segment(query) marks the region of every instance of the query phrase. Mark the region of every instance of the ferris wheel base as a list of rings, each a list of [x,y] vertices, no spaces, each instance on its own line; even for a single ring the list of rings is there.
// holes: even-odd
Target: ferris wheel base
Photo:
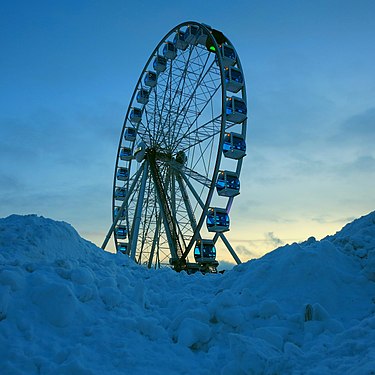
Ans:
[[[200,272],[204,274],[209,273],[218,273],[217,268],[219,264],[219,262],[215,260],[213,260],[209,262],[205,261],[205,262],[194,262],[177,261],[173,261],[171,258],[169,262],[172,267],[172,269],[178,272],[184,271],[185,272],[189,274],[193,274],[197,272]]]
[[[204,274],[207,273],[218,273],[217,268],[219,264],[219,262],[215,261],[211,263],[188,263],[187,262],[185,271],[189,274],[193,274],[197,272],[200,272]]]

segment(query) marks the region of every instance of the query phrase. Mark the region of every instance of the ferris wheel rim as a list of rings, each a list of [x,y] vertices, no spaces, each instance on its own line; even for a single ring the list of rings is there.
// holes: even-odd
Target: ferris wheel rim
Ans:
[[[222,157],[223,136],[227,122],[225,112],[226,92],[224,78],[224,64],[221,54],[217,53],[216,56],[220,70],[221,88],[221,120],[219,144],[218,143],[216,158],[209,189],[207,193],[200,217],[193,235],[186,249],[186,254],[184,254],[184,258],[188,255],[191,250],[193,245],[196,240],[203,225],[207,210],[210,205],[215,189],[216,180],[220,166],[220,162]],[[142,80],[148,68],[158,52],[160,48],[174,32],[178,32],[181,28],[193,25],[203,29],[210,36],[210,29],[201,23],[193,21],[186,21],[172,28],[159,42],[151,54],[142,70],[134,90],[126,113],[120,137],[116,159],[114,180],[113,185],[112,216],[114,221],[114,209],[116,206],[115,192],[116,186],[116,173],[119,167],[120,153],[126,127],[131,109],[140,86],[142,87]],[[237,162],[236,172],[240,174],[242,163],[242,159]],[[246,118],[242,125],[242,133],[246,136]],[[229,210],[234,197],[229,197],[226,209]],[[210,37],[215,45],[217,51],[219,50],[219,46],[214,37]],[[244,83],[242,94],[246,102],[246,89]],[[237,63],[242,73],[242,67],[237,53]],[[128,186],[131,178],[129,175],[127,182]],[[234,48],[233,44],[227,39],[230,45]],[[117,241],[115,236],[116,249],[117,247]],[[128,165],[135,161],[131,160]],[[132,146],[134,150],[135,142]]]

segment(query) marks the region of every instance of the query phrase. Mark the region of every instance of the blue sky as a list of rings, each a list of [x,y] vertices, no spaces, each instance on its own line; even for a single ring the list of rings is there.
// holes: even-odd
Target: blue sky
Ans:
[[[374,210],[375,160],[375,48],[375,3],[371,1],[211,1],[194,1],[189,2],[67,1],[16,1],[3,4],[0,14],[2,57],[0,61],[1,76],[0,127],[0,215],[35,213],[71,223],[85,237],[100,245],[111,220],[111,194],[114,163],[123,120],[134,86],[149,55],[159,41],[172,27],[186,20],[200,21],[222,30],[232,41],[240,55],[246,79],[249,103],[248,152],[241,177],[241,194],[235,201],[231,214],[232,229],[228,236],[244,259],[268,250],[281,243],[304,239],[311,235],[321,238],[338,230],[349,220]]]

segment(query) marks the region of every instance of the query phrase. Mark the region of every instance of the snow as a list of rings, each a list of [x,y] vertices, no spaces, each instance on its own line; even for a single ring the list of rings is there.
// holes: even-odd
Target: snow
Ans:
[[[306,374],[375,374],[375,211],[345,226],[340,232],[319,241],[311,238],[302,243],[283,246],[260,258],[237,266],[221,275],[179,274],[169,269],[148,270],[135,264],[123,254],[110,254],[81,238],[69,224],[33,215],[25,216],[14,215],[0,220],[0,374],[68,374],[78,375],[101,374]]]

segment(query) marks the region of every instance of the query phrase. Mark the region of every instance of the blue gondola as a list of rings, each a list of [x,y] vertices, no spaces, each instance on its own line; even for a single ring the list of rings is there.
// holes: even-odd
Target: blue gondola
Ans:
[[[118,244],[117,242],[117,247],[118,251],[124,254],[128,254],[128,243],[120,242]]]
[[[120,239],[126,239],[128,233],[126,225],[121,225],[120,223],[115,229],[115,233],[117,238]]]
[[[241,90],[244,85],[244,79],[241,70],[237,68],[229,66],[231,67],[225,67],[225,74],[226,90],[236,93],[240,90]]]
[[[149,97],[150,93],[147,89],[141,88],[138,92],[136,98],[137,102],[141,104],[147,104],[149,100]]]
[[[212,208],[212,207],[208,209],[208,211],[206,221],[207,228],[209,232],[224,232],[229,230],[229,225],[230,223],[229,216],[225,209],[219,208]]]
[[[221,49],[221,54],[224,66],[226,67],[233,66],[236,62],[236,54],[235,49],[231,46],[226,44],[222,44]]]
[[[198,36],[197,43],[202,45],[205,46],[206,46],[206,44],[208,36],[203,29],[200,29]]]
[[[157,74],[153,71],[147,71],[145,75],[144,80],[145,85],[149,86],[150,87],[155,87],[157,83]]]
[[[233,159],[239,160],[240,159],[246,155],[246,143],[244,137],[240,134],[230,132],[232,133],[225,133],[224,137],[223,148],[223,155],[228,158]]]
[[[226,99],[226,110],[227,120],[228,120],[235,123],[240,123],[242,122],[246,119],[247,115],[247,110],[246,103],[240,98],[233,96]]]
[[[134,127],[127,127],[125,130],[124,135],[124,139],[128,141],[133,142],[136,138],[137,131],[136,130]]]
[[[127,180],[129,176],[129,172],[128,168],[120,167],[117,170],[117,180],[124,181],[126,181]]]
[[[165,71],[167,66],[167,59],[165,56],[157,55],[154,60],[153,65],[154,70],[160,73]]]
[[[197,44],[200,32],[200,30],[199,26],[193,25],[189,25],[186,30],[185,33],[184,38],[187,43],[195,45]]]
[[[235,196],[239,194],[240,186],[240,181],[238,177],[237,173],[228,171],[224,170],[226,171],[219,171],[218,178],[216,183],[216,187],[218,194],[218,195],[222,196],[231,197]]]
[[[121,221],[126,219],[125,214],[125,210],[123,210],[119,218],[120,222]],[[118,213],[118,211],[120,207],[116,206],[114,210],[114,217],[116,217]]]
[[[177,49],[175,45],[171,42],[167,41],[169,42],[165,42],[163,49],[163,56],[168,59],[172,60],[176,58],[177,54]]]
[[[125,198],[127,194],[127,191],[125,187],[117,187],[115,190],[115,199],[121,201],[123,201]]]
[[[120,151],[120,159],[125,161],[129,161],[132,160],[133,157],[131,148],[126,147],[122,147]]]
[[[129,118],[132,123],[137,124],[141,122],[142,118],[142,110],[139,108],[132,108],[130,114]]]
[[[176,48],[185,51],[188,46],[188,42],[185,41],[185,33],[180,30],[178,30],[175,35],[173,41],[174,45],[175,43]]]
[[[194,258],[197,263],[211,263],[215,262],[216,256],[216,249],[213,241],[211,240],[198,240],[194,249]]]

